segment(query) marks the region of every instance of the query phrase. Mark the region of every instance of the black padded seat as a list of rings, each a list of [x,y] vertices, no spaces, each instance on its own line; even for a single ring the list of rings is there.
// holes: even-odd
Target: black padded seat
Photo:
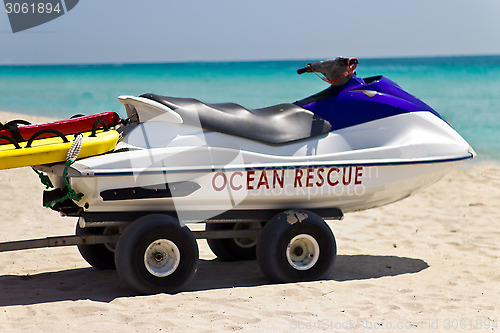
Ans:
[[[191,98],[181,98],[162,96],[148,93],[140,96],[163,104],[175,111],[182,117],[185,124],[200,126],[205,129],[273,144],[280,144],[326,134],[331,130],[331,124],[322,118],[295,104],[281,104],[259,109],[249,110],[235,103],[207,104]]]

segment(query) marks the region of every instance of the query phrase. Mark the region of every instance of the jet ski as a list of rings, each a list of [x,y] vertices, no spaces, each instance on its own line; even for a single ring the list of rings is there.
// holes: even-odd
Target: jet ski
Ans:
[[[209,104],[193,99],[144,94],[139,97],[120,96],[119,100],[125,106],[129,119],[128,124],[120,129],[121,139],[112,153],[76,161],[68,172],[73,187],[85,195],[76,205],[83,209],[78,212],[175,211],[190,222],[195,211],[204,211],[211,215],[234,209],[242,210],[294,208],[337,208],[345,212],[357,211],[387,204],[406,197],[438,180],[459,162],[474,157],[474,152],[467,142],[432,108],[403,90],[383,75],[361,79],[353,73],[318,94],[298,101],[252,110],[233,103]],[[319,72],[320,63],[299,71]],[[55,166],[43,169],[54,175],[60,175]]]
[[[49,206],[65,215],[80,217],[77,233],[85,229],[101,233],[106,228],[113,228],[122,235],[112,247],[115,255],[105,266],[116,266],[120,277],[138,292],[176,291],[195,274],[195,264],[181,270],[183,252],[198,255],[192,241],[170,237],[169,228],[184,228],[184,223],[207,222],[206,237],[218,258],[229,260],[257,258],[264,273],[271,281],[284,282],[323,278],[332,270],[336,249],[333,233],[324,223],[325,218],[342,218],[344,213],[382,206],[405,198],[436,182],[458,164],[475,156],[474,150],[435,110],[384,76],[358,77],[355,71],[359,61],[355,58],[338,58],[312,63],[298,70],[298,74],[314,73],[330,84],[325,90],[301,100],[258,109],[249,109],[234,103],[209,104],[192,98],[171,97],[149,93],[138,96],[119,96],[128,117],[118,129],[121,137],[114,150],[108,154],[77,160],[66,171],[67,182],[62,181],[63,164],[37,166],[38,170],[48,174],[57,189],[44,193],[44,203],[58,202]],[[101,265],[96,254],[83,246],[80,251],[93,266]],[[79,200],[56,200],[67,192],[66,185],[79,194]],[[130,267],[141,266],[140,273]],[[179,271],[189,272],[174,278]]]

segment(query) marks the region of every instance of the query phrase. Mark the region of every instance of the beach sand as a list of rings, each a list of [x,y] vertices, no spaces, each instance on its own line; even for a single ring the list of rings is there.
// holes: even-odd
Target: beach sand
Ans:
[[[269,284],[261,273],[256,262],[218,262],[204,241],[199,241],[201,259],[196,277],[183,292],[173,295],[134,296],[120,281],[115,271],[99,271],[92,268],[81,258],[76,246],[0,253],[0,332],[181,332],[186,331],[211,332],[230,331],[253,332],[292,332],[415,331],[422,332],[465,331],[499,331],[500,287],[500,164],[466,163],[439,182],[420,193],[394,204],[362,212],[346,214],[344,220],[328,222],[337,239],[338,255],[334,270],[325,281],[284,284]],[[3,189],[0,193],[0,241],[6,241],[74,234],[76,218],[62,218],[55,212],[40,206],[43,188],[34,172],[28,168],[0,171]],[[22,116],[0,113],[0,122]]]

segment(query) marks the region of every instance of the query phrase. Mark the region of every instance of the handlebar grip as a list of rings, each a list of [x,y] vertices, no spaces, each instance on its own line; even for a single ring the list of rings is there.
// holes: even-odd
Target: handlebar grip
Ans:
[[[297,70],[297,74],[299,74],[299,75],[307,72],[311,72],[311,68],[309,66],[307,67],[301,68]]]

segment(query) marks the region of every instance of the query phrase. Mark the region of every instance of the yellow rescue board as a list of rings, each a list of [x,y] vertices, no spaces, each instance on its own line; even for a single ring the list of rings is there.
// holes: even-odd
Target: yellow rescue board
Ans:
[[[27,142],[18,143],[21,148],[16,148],[14,144],[6,144],[0,145],[0,170],[21,167],[62,162],[66,161],[66,156],[75,138],[75,135],[66,135],[67,142],[63,142],[62,137],[52,137],[33,141],[31,147],[27,147]],[[119,133],[113,129],[106,131],[98,131],[94,137],[90,136],[93,132],[83,132],[83,142],[81,150],[78,156],[78,159],[101,154],[108,152],[114,149],[119,138]]]

